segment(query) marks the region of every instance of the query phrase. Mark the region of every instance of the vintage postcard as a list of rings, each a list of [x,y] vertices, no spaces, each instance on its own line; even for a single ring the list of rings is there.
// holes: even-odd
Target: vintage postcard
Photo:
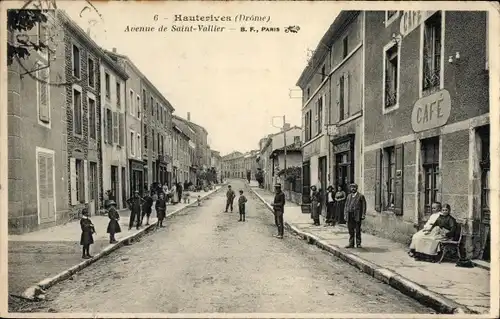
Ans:
[[[1,2],[0,200],[2,317],[149,317],[262,318],[405,317],[438,316],[499,318],[499,64],[500,5],[492,2],[167,1],[34,0]]]

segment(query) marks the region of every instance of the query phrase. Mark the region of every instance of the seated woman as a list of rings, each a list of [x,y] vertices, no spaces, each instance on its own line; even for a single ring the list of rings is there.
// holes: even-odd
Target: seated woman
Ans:
[[[417,259],[428,256],[434,259],[440,251],[439,241],[446,239],[452,239],[455,235],[457,227],[456,219],[450,215],[451,208],[450,205],[446,204],[442,207],[441,203],[437,202],[432,204],[432,214],[423,229],[414,234],[410,246],[410,250],[409,254]]]

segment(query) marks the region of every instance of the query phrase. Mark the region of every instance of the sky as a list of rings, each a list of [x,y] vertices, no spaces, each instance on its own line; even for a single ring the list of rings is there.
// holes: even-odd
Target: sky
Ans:
[[[301,93],[295,85],[307,61],[308,49],[313,50],[339,12],[339,6],[331,2],[290,2],[286,3],[230,2],[217,3],[185,2],[147,2],[137,3],[92,1],[99,14],[88,8],[82,11],[88,4],[84,1],[58,1],[58,7],[64,9],[85,31],[90,27],[92,37],[102,47],[109,50],[116,48],[117,52],[130,58],[175,108],[174,114],[184,117],[190,112],[192,121],[206,128],[209,134],[208,141],[212,149],[219,151],[224,155],[236,150],[243,152],[258,148],[259,139],[278,130],[272,123],[274,116],[286,116],[286,121],[292,125],[301,125]],[[170,26],[181,25],[215,24],[236,30],[217,33],[161,32],[125,32],[126,26]],[[176,14],[191,15],[221,15],[234,17],[239,14],[270,17],[270,22],[204,22],[173,22]],[[241,33],[239,29],[242,25],[280,27],[280,32]],[[297,24],[300,28],[299,33],[283,33],[283,27]],[[274,119],[275,125],[281,125],[281,119]],[[294,98],[290,98],[290,89],[296,90],[293,94]]]

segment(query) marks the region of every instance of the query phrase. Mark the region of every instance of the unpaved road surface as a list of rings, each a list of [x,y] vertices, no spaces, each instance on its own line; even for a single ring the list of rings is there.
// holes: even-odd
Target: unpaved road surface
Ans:
[[[122,248],[85,269],[72,278],[51,288],[47,295],[47,301],[26,307],[23,311],[56,312],[157,313],[212,313],[216,312],[235,313],[308,313],[433,313],[432,309],[426,308],[417,302],[323,251],[288,233],[282,241],[271,236],[277,232],[272,215],[262,203],[247,191],[247,222],[238,222],[239,213],[224,213],[225,199],[225,189],[215,194],[200,207],[192,208],[168,220],[167,227],[143,237],[141,241]],[[244,187],[243,182],[233,181],[233,187],[236,191]]]

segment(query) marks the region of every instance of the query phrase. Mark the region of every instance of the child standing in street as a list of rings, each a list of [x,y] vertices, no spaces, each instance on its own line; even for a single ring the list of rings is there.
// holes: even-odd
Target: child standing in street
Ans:
[[[116,209],[116,202],[112,201],[111,200],[110,205],[108,212],[108,217],[110,220],[108,224],[107,231],[107,232],[110,236],[110,244],[113,244],[117,242],[115,238],[115,234],[121,232],[121,228],[119,224],[119,221],[120,217],[118,212]]]
[[[241,221],[245,222],[245,207],[247,200],[245,196],[243,194],[243,190],[240,190],[239,193],[240,195],[238,199],[238,204],[240,217],[239,221]]]
[[[80,246],[81,244],[83,247],[82,259],[88,259],[92,257],[89,252],[90,245],[94,243],[93,234],[96,233],[94,226],[88,216],[88,211],[85,207],[82,211],[82,217],[80,221],[81,229],[82,233],[81,234]]]
[[[167,202],[163,193],[160,193],[159,199],[156,202],[155,207],[158,220],[157,224],[157,228],[164,227],[163,225],[163,221],[166,215],[167,203]]]

